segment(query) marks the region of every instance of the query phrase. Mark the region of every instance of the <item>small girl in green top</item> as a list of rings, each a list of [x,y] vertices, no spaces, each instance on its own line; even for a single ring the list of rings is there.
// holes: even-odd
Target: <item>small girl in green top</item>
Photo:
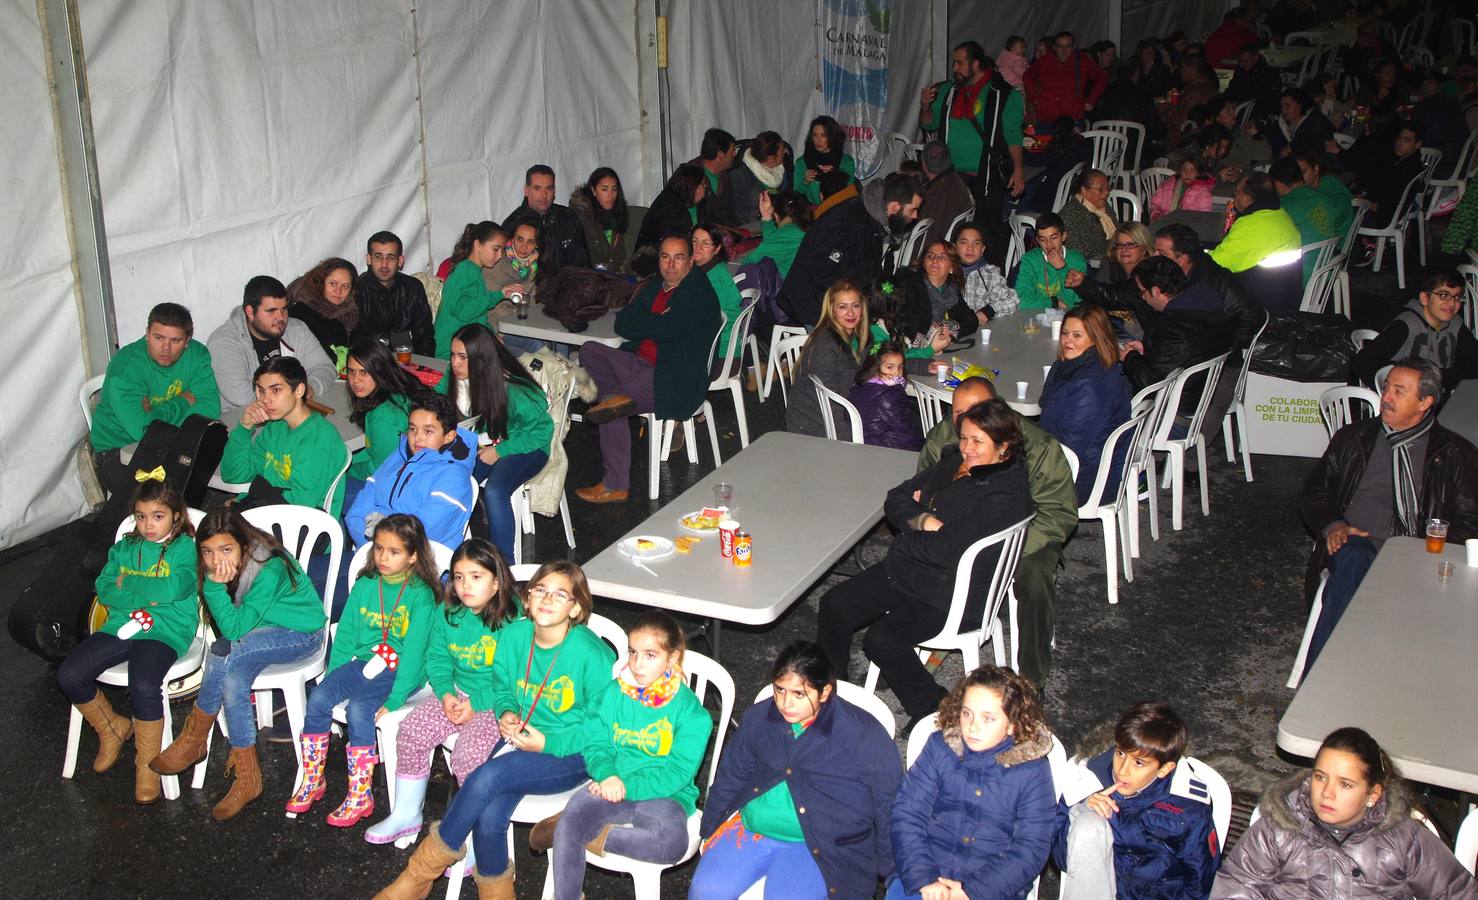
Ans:
[[[435,339],[435,355],[443,360],[449,358],[451,337],[462,326],[486,320],[487,313],[505,298],[501,291],[489,290],[484,281],[483,272],[503,259],[508,236],[501,226],[490,221],[466,225],[449,261],[454,266],[445,283],[434,325]]]
[[[57,668],[58,687],[98,735],[99,745],[92,769],[100,774],[112,768],[131,733],[136,745],[135,800],[144,805],[158,800],[162,783],[148,763],[160,752],[163,730],[163,682],[170,667],[188,650],[199,626],[199,603],[196,580],[194,533],[183,497],[165,480],[162,468],[153,473],[138,472],[139,484],[133,499],[134,529],[114,544],[95,585],[99,601],[107,610],[107,619],[98,630],[83,640]],[[126,661],[132,719],[115,714],[95,681],[105,670]]]
[[[644,613],[628,633],[627,663],[599,697],[586,719],[584,757],[592,782],[571,797],[563,812],[534,825],[528,842],[536,853],[552,847],[555,900],[578,900],[582,895],[587,850],[601,857],[608,852],[651,863],[672,864],[682,859],[689,846],[688,820],[694,813],[698,791],[694,781],[713,727],[712,718],[688,684],[682,667],[686,641],[681,626],[667,613],[654,610]]]
[[[329,825],[348,828],[374,811],[371,789],[376,756],[376,723],[380,717],[401,707],[408,696],[425,684],[425,655],[440,583],[432,550],[419,518],[396,512],[382,519],[375,528],[372,549],[351,588],[342,619],[338,624],[325,677],[310,696],[300,740],[302,767],[298,788],[285,807],[291,817],[305,812],[325,794],[324,769],[334,708],[346,702],[349,785],[347,799],[326,818]]]
[[[394,786],[395,808],[386,819],[367,830],[365,838],[370,844],[386,844],[420,832],[423,807],[433,751],[452,735],[458,736],[448,764],[459,785],[489,756],[501,737],[493,699],[493,664],[501,629],[522,612],[505,559],[490,542],[475,537],[464,542],[452,556],[450,580],[441,596],[442,607],[432,618],[432,630],[426,657],[426,670],[433,696],[426,698],[403,720],[397,734],[397,756],[399,763]]]

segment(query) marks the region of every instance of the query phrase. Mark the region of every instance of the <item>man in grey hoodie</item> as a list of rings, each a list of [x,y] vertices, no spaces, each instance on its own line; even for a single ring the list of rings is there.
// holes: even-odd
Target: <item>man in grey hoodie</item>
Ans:
[[[231,312],[226,321],[211,334],[207,342],[223,409],[240,409],[255,400],[253,375],[261,363],[278,356],[296,357],[307,372],[310,396],[321,396],[337,378],[337,372],[318,341],[303,322],[289,317],[285,286],[273,276],[259,275],[249,280],[245,286],[242,306]]]

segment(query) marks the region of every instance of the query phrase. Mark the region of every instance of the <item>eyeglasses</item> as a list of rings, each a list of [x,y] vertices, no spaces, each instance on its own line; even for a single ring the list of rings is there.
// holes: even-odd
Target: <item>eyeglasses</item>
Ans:
[[[559,589],[550,589],[540,585],[528,589],[528,595],[530,599],[536,601],[545,599],[547,597],[551,598],[561,603],[569,603],[572,599],[572,595],[566,591]]]
[[[1138,248],[1139,246],[1136,242],[1131,241],[1127,242],[1117,242],[1113,245],[1116,250],[1124,250]]]
[[[1464,298],[1462,292],[1452,292],[1439,290],[1431,292],[1434,297],[1444,302],[1461,304]]]
[[[929,253],[924,256],[926,261],[949,261],[951,257],[946,253]]]
[[[371,261],[375,263],[392,263],[397,262],[400,258],[400,254],[375,253],[370,256]]]

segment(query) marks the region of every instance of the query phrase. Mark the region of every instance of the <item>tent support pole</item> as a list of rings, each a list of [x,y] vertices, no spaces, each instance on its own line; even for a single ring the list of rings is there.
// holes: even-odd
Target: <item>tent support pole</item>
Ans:
[[[104,372],[117,341],[109,261],[79,15],[77,0],[37,0],[37,11],[43,37],[61,178],[62,196],[75,279],[74,295],[79,309],[85,365],[89,376]]]
[[[661,82],[665,74],[658,70],[665,67],[666,59],[659,57],[659,0],[635,0],[636,46],[638,66],[638,94],[640,113],[641,181],[643,198],[649,204],[664,185],[668,169],[666,130],[666,110]]]

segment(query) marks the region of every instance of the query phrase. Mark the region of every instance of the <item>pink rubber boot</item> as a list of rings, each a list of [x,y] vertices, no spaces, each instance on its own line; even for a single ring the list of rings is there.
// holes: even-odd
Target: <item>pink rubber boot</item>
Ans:
[[[373,813],[374,805],[372,790],[373,772],[378,759],[375,753],[375,746],[347,747],[349,789],[347,797],[327,818],[328,824],[337,827],[349,827]]]
[[[303,761],[301,779],[299,788],[286,804],[286,811],[289,817],[294,817],[309,810],[313,804],[324,796],[325,792],[324,772],[329,741],[329,733],[305,734],[299,736]]]

